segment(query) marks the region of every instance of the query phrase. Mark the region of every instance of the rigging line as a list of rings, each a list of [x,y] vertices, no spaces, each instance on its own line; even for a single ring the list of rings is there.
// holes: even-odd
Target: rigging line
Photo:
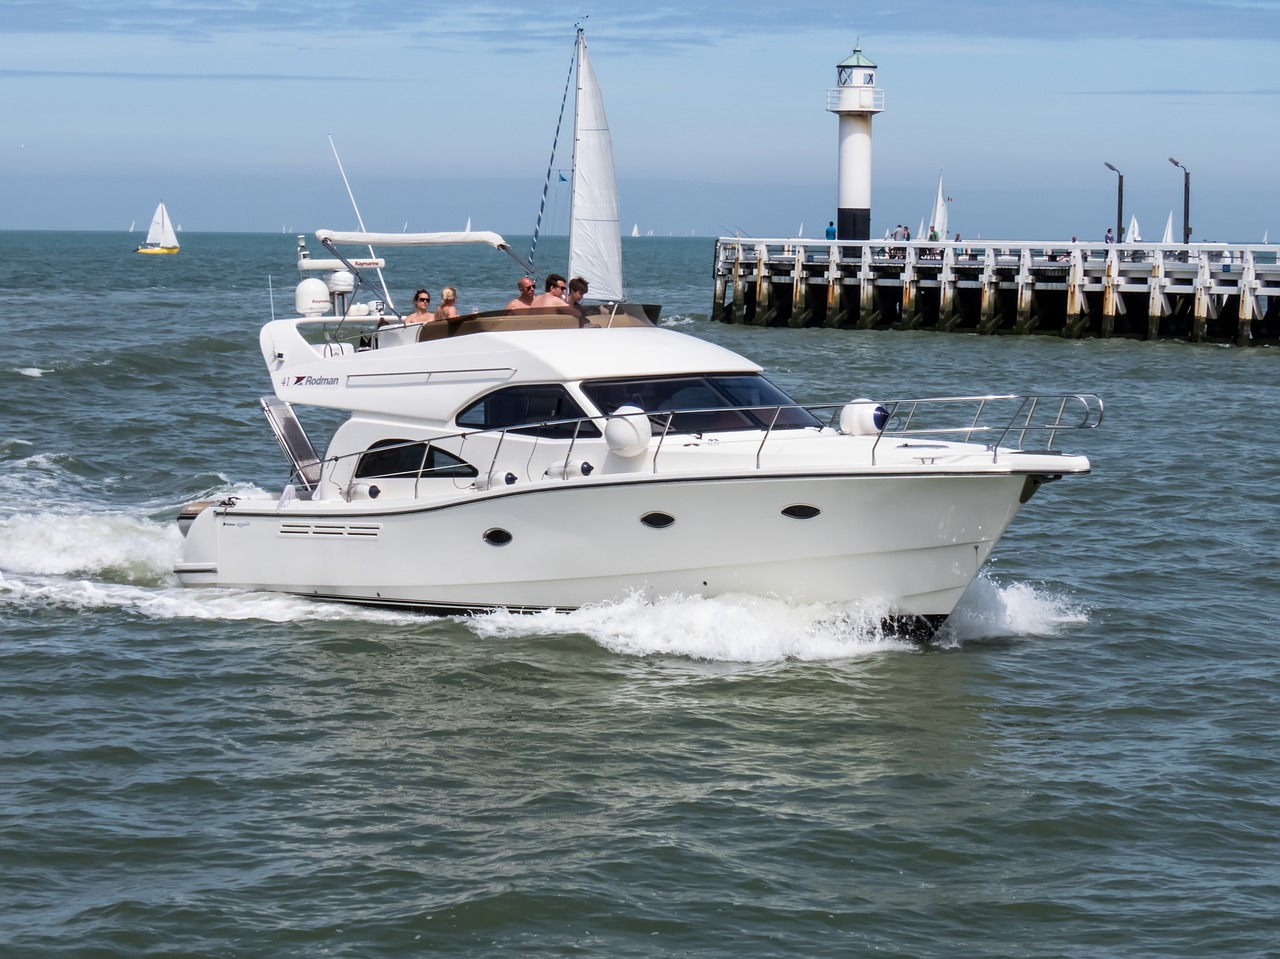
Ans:
[[[327,134],[328,139],[355,213],[360,232],[367,232],[342,163],[337,151],[331,134]],[[385,302],[394,310],[394,306],[382,272],[381,267],[374,267],[382,287]],[[368,248],[371,259],[377,259],[376,254],[371,244]]]
[[[570,64],[563,97],[562,104],[555,131],[552,150],[532,239],[529,261],[530,267],[534,263],[535,253],[549,188],[554,169],[555,158],[559,135],[565,113],[568,92],[573,80],[578,51],[578,43],[575,35],[574,51]]]

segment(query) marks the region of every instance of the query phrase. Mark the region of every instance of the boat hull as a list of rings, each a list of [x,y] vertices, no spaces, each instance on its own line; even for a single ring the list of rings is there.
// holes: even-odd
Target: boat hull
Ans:
[[[1041,478],[1005,472],[968,475],[804,475],[565,483],[478,493],[437,505],[353,504],[321,508],[301,501],[277,511],[273,500],[208,507],[192,521],[177,573],[184,584],[281,591],[326,599],[451,613],[497,608],[521,610],[566,609],[615,600],[637,592],[649,598],[746,593],[802,603],[880,602],[889,616],[942,618],[948,615]]]

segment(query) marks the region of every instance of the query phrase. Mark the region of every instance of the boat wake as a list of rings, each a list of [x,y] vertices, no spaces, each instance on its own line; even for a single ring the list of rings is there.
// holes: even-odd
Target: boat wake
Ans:
[[[890,604],[799,604],[777,599],[740,595],[711,598],[668,597],[653,601],[634,595],[624,601],[585,608],[568,613],[516,614],[500,611],[469,618],[468,626],[481,637],[520,638],[581,633],[611,652],[631,656],[675,656],[726,662],[831,661],[862,657],[890,651],[920,651],[917,642],[885,628],[883,621]],[[998,637],[1055,636],[1066,626],[1088,621],[1087,612],[1060,595],[1021,582],[1002,587],[983,576],[975,580],[935,640],[935,648],[956,648],[967,642]]]

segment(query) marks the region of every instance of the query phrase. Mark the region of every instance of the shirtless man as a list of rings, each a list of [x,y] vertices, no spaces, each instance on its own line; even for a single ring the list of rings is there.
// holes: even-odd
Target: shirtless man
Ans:
[[[504,310],[519,310],[532,308],[535,303],[535,285],[532,279],[528,276],[520,278],[518,283],[519,295],[506,304]]]
[[[535,308],[547,308],[562,307],[566,304],[564,299],[567,287],[566,279],[558,274],[552,273],[547,276],[545,282],[545,292],[537,297],[531,305]]]

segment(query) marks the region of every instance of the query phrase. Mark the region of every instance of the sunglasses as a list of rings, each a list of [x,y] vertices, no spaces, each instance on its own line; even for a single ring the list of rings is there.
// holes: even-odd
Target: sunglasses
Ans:
[[[419,302],[430,302],[429,297],[418,297],[416,301]]]

